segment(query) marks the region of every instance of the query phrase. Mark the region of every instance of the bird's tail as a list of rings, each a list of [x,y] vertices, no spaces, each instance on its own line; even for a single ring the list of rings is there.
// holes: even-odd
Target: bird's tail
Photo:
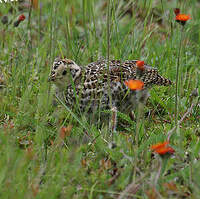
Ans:
[[[158,74],[157,75],[156,79],[155,77],[155,82],[153,82],[157,85],[161,85],[166,86],[172,85],[172,81]]]

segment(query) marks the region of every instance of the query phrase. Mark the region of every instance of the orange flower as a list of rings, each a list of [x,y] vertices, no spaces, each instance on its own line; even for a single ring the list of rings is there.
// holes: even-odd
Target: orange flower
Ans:
[[[176,20],[182,21],[186,21],[192,18],[189,16],[191,15],[179,14],[177,15],[176,16]]]
[[[144,87],[144,83],[140,80],[129,80],[124,82],[127,87],[132,90],[142,90]]]
[[[175,19],[176,21],[177,22],[181,24],[181,25],[185,25],[186,22],[190,19],[191,19],[190,15],[182,14],[177,14]]]
[[[160,155],[171,154],[173,154],[175,151],[173,148],[168,146],[169,142],[167,141],[166,141],[162,143],[158,143],[156,144],[151,146],[151,150],[152,150],[156,153]]]
[[[162,143],[158,143],[156,144],[151,146],[151,150],[156,150],[167,146],[169,143],[170,142],[166,141]]]
[[[144,61],[142,61],[138,60],[136,63],[137,67],[141,70],[144,70]]]
[[[160,155],[164,155],[168,153],[171,154],[172,154],[176,151],[171,147],[162,147],[164,148],[160,148],[154,151]]]

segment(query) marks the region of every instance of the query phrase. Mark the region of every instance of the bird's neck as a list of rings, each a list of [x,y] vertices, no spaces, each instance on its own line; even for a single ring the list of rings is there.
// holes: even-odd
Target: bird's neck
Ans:
[[[68,72],[67,80],[64,85],[62,81],[61,84],[59,86],[59,90],[61,91],[65,90],[68,86],[73,86],[77,87],[75,86],[80,82],[82,81],[80,81],[82,78],[82,68],[79,66],[76,67],[70,68]]]
[[[74,83],[82,74],[82,68],[80,66],[76,65],[73,66],[73,67],[68,70],[70,70],[68,74],[69,74],[69,80],[72,80]]]

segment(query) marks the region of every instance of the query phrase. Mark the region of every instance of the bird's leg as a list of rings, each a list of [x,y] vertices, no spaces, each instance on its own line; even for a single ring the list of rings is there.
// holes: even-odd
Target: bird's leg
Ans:
[[[133,122],[134,121],[136,120],[136,116],[134,111],[133,110],[129,112],[129,116]]]
[[[150,95],[147,89],[144,89],[140,91],[137,91],[136,95],[137,101],[138,106],[139,104],[143,104],[143,107],[146,103],[146,102]]]
[[[109,128],[111,132],[112,140],[113,142],[113,135],[116,131],[117,121],[117,107],[115,106],[114,105],[111,109],[111,119],[109,124]]]

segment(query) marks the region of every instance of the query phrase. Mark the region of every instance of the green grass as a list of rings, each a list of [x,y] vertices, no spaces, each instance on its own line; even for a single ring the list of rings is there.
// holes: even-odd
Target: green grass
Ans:
[[[200,156],[200,114],[199,97],[189,97],[195,88],[199,91],[200,79],[199,81],[200,25],[199,2],[195,0],[185,1],[118,1],[114,0],[110,1],[110,16],[107,20],[107,6],[106,1],[96,0],[62,1],[42,1],[42,9],[32,9],[30,18],[28,18],[30,10],[25,10],[26,19],[17,27],[13,28],[13,23],[21,13],[17,9],[17,3],[13,4],[13,13],[8,13],[12,3],[0,4],[0,15],[7,15],[12,22],[9,26],[0,24],[0,72],[4,78],[4,85],[0,92],[0,198],[50,198],[54,199],[69,198],[107,198],[118,198],[122,192],[130,196],[129,198],[199,198],[200,192],[200,164],[199,160]],[[111,142],[110,133],[105,125],[98,129],[97,124],[89,124],[85,119],[73,114],[58,101],[59,106],[53,106],[54,87],[47,82],[52,63],[55,57],[60,55],[72,59],[82,66],[99,58],[108,56],[108,19],[109,21],[110,36],[109,57],[122,60],[129,59],[139,59],[158,68],[160,74],[170,79],[175,83],[178,48],[180,37],[180,25],[174,21],[175,16],[172,9],[176,7],[181,8],[181,12],[191,14],[192,19],[188,21],[185,27],[183,44],[180,61],[180,91],[178,120],[180,120],[194,102],[193,109],[183,121],[177,131],[172,134],[170,144],[175,150],[174,155],[168,158],[165,172],[155,184],[155,177],[158,173],[159,157],[152,155],[150,147],[154,143],[165,141],[168,133],[175,125],[175,86],[167,87],[154,87],[151,91],[151,95],[144,110],[145,117],[141,123],[137,143],[135,145],[135,123],[126,115],[119,113],[119,123],[127,123],[122,130],[118,129],[112,140],[118,145],[112,150],[109,146]],[[63,140],[60,136],[60,127],[73,125],[71,132]],[[134,186],[139,185],[138,190],[134,192]],[[132,189],[126,187],[132,183]]]

